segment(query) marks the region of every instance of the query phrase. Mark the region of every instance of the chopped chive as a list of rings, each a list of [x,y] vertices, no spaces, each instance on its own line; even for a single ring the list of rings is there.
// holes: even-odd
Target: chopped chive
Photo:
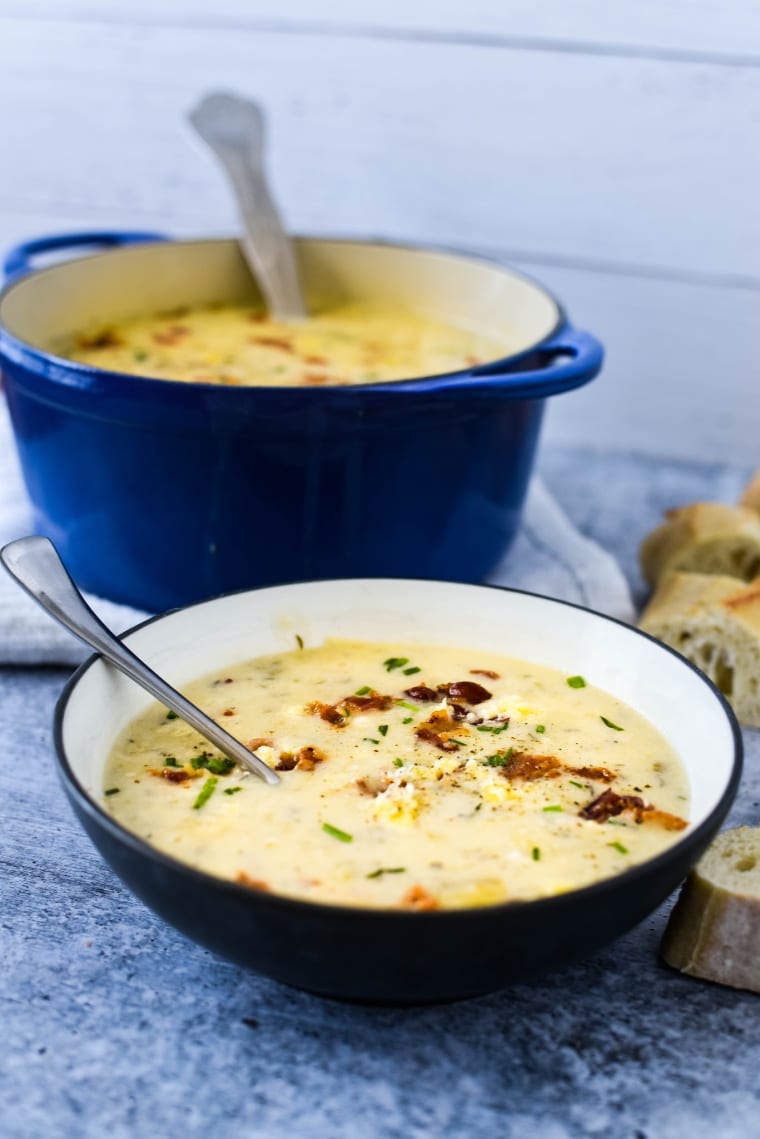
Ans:
[[[397,700],[396,703],[397,705],[413,712],[419,712],[419,707],[412,704],[408,702],[401,700]]]
[[[481,810],[481,809],[483,805],[482,799],[475,807],[473,813],[476,813]]]
[[[568,677],[566,682],[569,687],[578,689],[586,687],[586,682],[584,678],[579,675]]]
[[[410,676],[419,673],[422,669],[418,667],[411,667],[403,669],[403,674],[406,676]]]
[[[619,853],[624,855],[629,853],[628,849],[621,843],[616,841],[607,845],[617,850]]]
[[[353,841],[353,836],[342,830],[326,822],[322,824],[322,831],[340,841],[345,843],[349,843]]]
[[[397,867],[393,868],[379,868],[365,876],[369,879],[375,879],[384,874],[396,874],[405,872],[406,868],[404,867]]]
[[[493,726],[483,725],[476,726],[476,730],[480,732],[490,733],[496,730]]]
[[[551,805],[543,807],[543,812],[562,812],[564,808],[560,805]]]
[[[392,657],[387,659],[382,663],[388,672],[401,668],[409,663],[409,658],[400,658]]]
[[[394,760],[394,765],[399,768],[404,766],[404,761],[401,757],[396,757]]]
[[[111,796],[116,794],[120,792],[120,788],[114,787],[104,791],[105,796]]]
[[[535,861],[539,861],[541,857],[540,847],[533,847],[532,852],[532,859]]]
[[[193,804],[193,809],[197,810],[200,809],[207,803],[214,791],[218,782],[217,778],[213,776],[206,779],[196,799]]]
[[[535,726],[535,732],[539,734],[544,734],[546,730],[546,729],[545,725],[541,724]]]
[[[210,757],[206,765],[207,770],[217,775],[227,775],[235,768],[235,761],[227,757]]]
[[[304,643],[303,638],[299,634],[295,634],[295,638],[299,649],[303,651]]]
[[[449,741],[461,747],[467,746],[467,742],[457,738],[449,737]]]
[[[164,759],[164,767],[172,767],[176,768],[180,766],[178,760],[173,756],[169,756]]]
[[[600,718],[604,724],[613,730],[618,731],[623,731],[624,729],[620,726],[616,724],[604,716],[600,714]]]
[[[146,360],[148,356],[147,352],[143,350],[138,350],[133,353],[133,357],[136,362],[142,362]]]
[[[498,752],[486,757],[484,761],[487,765],[495,767],[502,767],[507,765],[511,758],[513,753],[513,748],[510,747],[506,752]]]
[[[570,784],[578,788],[586,790],[586,785],[573,779],[569,780]]]
[[[242,786],[237,786],[233,787],[224,789],[224,794],[229,795],[233,795],[243,790]]]
[[[356,691],[355,695],[360,696],[368,695],[371,691],[371,686],[365,685]]]
[[[166,714],[166,720],[174,720],[178,718],[178,714],[172,710],[168,710]]]
[[[369,737],[364,737],[362,742],[368,742],[374,745],[378,745],[380,741],[376,739]]]
[[[388,724],[378,725],[378,731],[382,736],[386,736],[388,731]]]
[[[413,722],[413,718],[414,717],[411,716],[403,718],[402,723],[403,724],[408,724],[412,722]]]
[[[494,734],[500,734],[507,730],[509,726],[509,721],[505,721],[502,725],[493,729]]]

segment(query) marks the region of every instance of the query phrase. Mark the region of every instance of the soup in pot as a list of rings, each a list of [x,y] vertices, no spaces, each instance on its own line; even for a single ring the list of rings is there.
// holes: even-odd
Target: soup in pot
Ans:
[[[127,321],[80,336],[64,353],[75,361],[116,372],[163,379],[237,386],[313,386],[375,383],[456,372],[510,354],[506,343],[411,312],[403,306],[376,302],[354,302],[328,308],[300,322],[279,322],[268,318],[263,311],[232,305],[189,309]]]
[[[667,848],[687,824],[688,788],[684,768],[666,740],[636,711],[582,677],[494,654],[434,646],[337,642],[258,658],[193,682],[185,693],[280,773],[281,785],[271,788],[216,751],[182,720],[155,704],[124,730],[108,760],[104,786],[105,807],[119,822],[159,850],[208,873],[260,890],[327,904],[420,910],[472,907],[556,895],[622,872]]]

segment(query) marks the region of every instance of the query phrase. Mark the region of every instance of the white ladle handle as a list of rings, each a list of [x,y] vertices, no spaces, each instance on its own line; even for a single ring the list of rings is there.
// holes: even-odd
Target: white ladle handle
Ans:
[[[189,114],[189,119],[200,136],[213,151],[227,174],[237,199],[244,225],[244,232],[241,242],[244,255],[265,297],[270,313],[277,319],[303,319],[307,316],[292,244],[283,226],[269,189],[265,174],[264,151],[265,125],[262,110],[253,102],[231,94],[216,93],[205,97]]]
[[[194,728],[226,755],[272,785],[280,782],[279,777],[261,759],[228,733],[157,674],[114,635],[100,620],[86,603],[64,566],[52,542],[43,537],[27,537],[14,541],[0,549],[0,559],[7,570],[30,596],[63,625]]]

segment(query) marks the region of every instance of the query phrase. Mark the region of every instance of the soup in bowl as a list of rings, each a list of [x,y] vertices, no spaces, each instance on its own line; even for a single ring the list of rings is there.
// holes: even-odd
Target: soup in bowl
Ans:
[[[280,773],[281,785],[271,788],[242,773],[97,656],[75,675],[58,705],[56,738],[64,785],[89,835],[131,889],[188,936],[239,962],[292,985],[351,1000],[430,1001],[485,992],[591,951],[629,929],[673,890],[717,830],[736,791],[741,761],[740,734],[729,707],[708,681],[681,657],[632,628],[575,606],[511,591],[424,581],[350,580],[279,587],[223,597],[157,618],[127,635],[129,645],[259,752]]]

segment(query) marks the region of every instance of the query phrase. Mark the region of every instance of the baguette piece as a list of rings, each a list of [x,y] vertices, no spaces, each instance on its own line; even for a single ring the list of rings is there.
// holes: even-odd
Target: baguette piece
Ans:
[[[760,577],[746,585],[731,576],[685,573],[671,573],[664,578],[643,613],[640,622],[642,629],[676,649],[704,671],[730,701],[739,719],[749,726],[760,727]]]
[[[757,470],[744,490],[740,500],[740,505],[749,508],[760,514],[760,470]]]
[[[717,503],[696,503],[669,512],[664,522],[646,537],[640,549],[640,559],[643,576],[650,585],[655,586],[665,573],[676,570],[729,575],[748,581],[760,574],[760,515],[747,506],[734,506]]]
[[[668,964],[687,974],[736,988],[760,993],[760,829],[745,826],[723,832],[713,842],[686,880],[666,928],[661,947],[662,956]]]

